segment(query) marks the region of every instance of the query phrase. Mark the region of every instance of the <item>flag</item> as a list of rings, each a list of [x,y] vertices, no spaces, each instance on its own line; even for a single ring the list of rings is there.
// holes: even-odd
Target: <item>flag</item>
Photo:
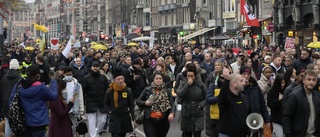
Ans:
[[[45,39],[45,35],[43,35],[41,42],[39,44],[39,48],[42,53],[44,52],[46,42]]]
[[[248,26],[251,26],[260,27],[260,24],[258,20],[255,16],[252,10],[251,10],[249,5],[243,0],[241,0],[240,2],[241,6],[240,4],[241,13],[244,15]]]
[[[70,38],[65,48],[62,52],[63,55],[67,58],[68,58],[68,55],[71,50],[71,40],[73,39]]]
[[[28,40],[28,36],[24,33],[24,42],[26,42]]]
[[[112,39],[112,45],[110,46],[114,47],[115,46],[114,39]]]

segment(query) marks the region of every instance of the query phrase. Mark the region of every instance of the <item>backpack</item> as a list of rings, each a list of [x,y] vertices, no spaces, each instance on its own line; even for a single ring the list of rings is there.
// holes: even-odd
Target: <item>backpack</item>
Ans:
[[[9,119],[9,125],[12,131],[13,134],[17,136],[20,136],[24,134],[26,130],[25,117],[25,112],[23,107],[21,104],[20,95],[19,97],[20,91],[19,93],[20,83],[18,82],[16,87],[16,91],[12,100],[10,104],[9,111],[9,116],[8,121]]]

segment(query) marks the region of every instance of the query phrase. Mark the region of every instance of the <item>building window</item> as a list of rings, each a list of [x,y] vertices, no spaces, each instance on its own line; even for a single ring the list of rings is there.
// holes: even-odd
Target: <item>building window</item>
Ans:
[[[203,0],[203,4],[207,4],[207,0]]]
[[[235,22],[233,21],[229,22],[226,22],[226,29],[229,30],[234,29],[234,26]]]
[[[224,5],[225,3],[224,8],[224,12],[235,12],[235,0],[225,0],[225,1]]]

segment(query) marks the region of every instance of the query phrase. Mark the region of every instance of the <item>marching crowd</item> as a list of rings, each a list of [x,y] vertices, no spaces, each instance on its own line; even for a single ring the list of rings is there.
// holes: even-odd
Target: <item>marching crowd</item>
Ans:
[[[318,119],[320,115],[320,80],[320,66],[319,53],[314,49],[309,49],[302,47],[290,48],[283,50],[278,47],[265,46],[252,49],[245,48],[235,52],[234,48],[218,47],[210,45],[195,45],[183,44],[163,46],[155,44],[152,50],[145,46],[132,47],[119,45],[103,51],[91,49],[89,45],[83,45],[79,48],[72,48],[66,57],[62,54],[63,46],[58,50],[47,49],[43,51],[36,49],[28,51],[18,46],[8,46],[1,56],[0,83],[1,115],[4,119],[10,118],[9,109],[15,93],[19,92],[21,104],[25,112],[25,122],[27,129],[22,137],[44,137],[47,133],[48,137],[71,137],[79,135],[77,128],[79,119],[86,119],[89,137],[96,137],[108,131],[114,137],[124,137],[128,134],[134,136],[134,128],[142,124],[146,137],[166,137],[170,127],[170,121],[179,116],[180,129],[182,137],[200,137],[203,129],[208,137],[244,137],[249,136],[260,137],[264,135],[264,129],[272,129],[272,134],[277,137],[315,137],[320,136],[320,123]],[[250,113],[258,113],[263,117],[264,126],[258,130],[251,130],[245,120]],[[7,119],[4,136],[9,137],[13,135]],[[176,115],[176,111],[180,111],[180,115]]]

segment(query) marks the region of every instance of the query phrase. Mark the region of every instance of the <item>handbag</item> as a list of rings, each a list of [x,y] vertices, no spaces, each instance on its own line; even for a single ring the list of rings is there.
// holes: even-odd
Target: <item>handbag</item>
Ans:
[[[12,100],[10,104],[9,111],[9,119],[8,117],[10,127],[15,136],[20,136],[24,134],[26,130],[25,117],[25,112],[23,107],[21,103],[21,100],[19,94],[20,94],[19,90],[20,86],[20,82],[18,82],[16,87],[16,91]]]
[[[144,114],[145,110],[137,105],[135,105],[134,110],[135,119],[134,120],[136,123],[140,125],[141,124],[143,124],[144,118]]]
[[[77,118],[76,132],[80,135],[85,135],[88,131],[86,123],[83,121],[85,120],[80,117]]]

